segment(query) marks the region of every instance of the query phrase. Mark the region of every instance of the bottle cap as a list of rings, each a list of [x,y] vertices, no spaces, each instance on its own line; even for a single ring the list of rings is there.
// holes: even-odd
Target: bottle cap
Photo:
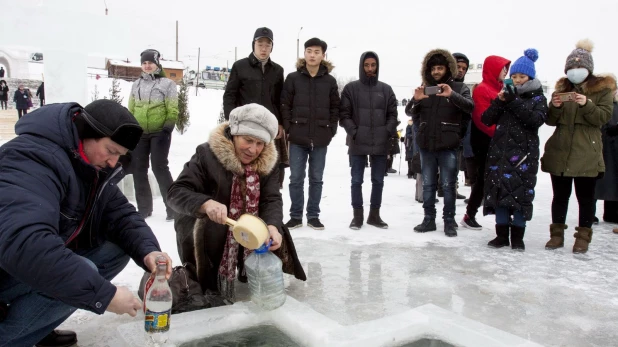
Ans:
[[[272,244],[272,240],[268,240],[270,241],[266,244],[264,244],[260,247],[254,250],[255,253],[258,254],[262,254],[268,252],[269,249]]]
[[[156,262],[158,265],[163,264],[167,264],[167,260],[163,255],[159,255],[158,257],[157,255]]]

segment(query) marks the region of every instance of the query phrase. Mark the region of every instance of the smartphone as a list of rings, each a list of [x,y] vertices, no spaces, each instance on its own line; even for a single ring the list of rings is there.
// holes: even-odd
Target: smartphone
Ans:
[[[508,86],[510,86],[512,90],[514,87],[513,80],[511,79],[505,79],[504,82],[504,90],[506,91]]]
[[[567,93],[557,93],[556,96],[558,96],[562,102],[574,102],[576,97],[576,93],[574,92],[569,92]]]
[[[438,86],[428,86],[424,88],[424,94],[430,96],[428,95],[433,95],[442,93],[442,88]]]

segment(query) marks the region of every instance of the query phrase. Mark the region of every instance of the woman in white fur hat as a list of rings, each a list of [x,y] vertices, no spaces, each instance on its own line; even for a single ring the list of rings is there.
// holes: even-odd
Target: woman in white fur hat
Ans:
[[[278,120],[267,108],[257,104],[249,104],[234,109],[230,114],[229,122],[221,124],[210,135],[209,141],[198,146],[196,151],[168,192],[168,203],[179,215],[175,223],[178,249],[182,263],[189,263],[195,266],[198,281],[204,291],[219,293],[230,300],[234,297],[234,282],[237,266],[239,270],[239,280],[244,281],[244,259],[250,252],[234,241],[230,228],[224,224],[227,217],[236,220],[243,212],[259,216],[268,226],[272,243],[270,250],[282,258],[285,271],[305,281],[305,275],[299,263],[289,234],[282,229],[283,203],[279,188],[279,171],[274,140],[278,132]]]

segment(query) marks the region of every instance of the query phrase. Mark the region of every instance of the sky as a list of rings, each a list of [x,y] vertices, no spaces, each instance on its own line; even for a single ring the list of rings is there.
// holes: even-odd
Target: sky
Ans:
[[[290,0],[262,1],[242,0],[221,2],[199,1],[53,0],[39,0],[24,2],[0,0],[3,11],[8,10],[0,24],[3,33],[16,33],[18,29],[26,35],[3,35],[0,45],[56,46],[87,51],[91,54],[139,59],[139,53],[146,48],[157,48],[166,59],[175,59],[175,21],[179,20],[179,58],[192,68],[197,68],[197,50],[201,48],[200,67],[233,65],[235,49],[239,58],[247,57],[251,51],[250,43],[256,28],[267,25],[274,33],[273,60],[284,67],[286,74],[293,71],[296,58],[296,42],[299,37],[302,57],[303,43],[311,37],[318,37],[328,43],[328,58],[335,66],[334,74],[343,77],[357,77],[360,54],[371,49],[380,56],[380,80],[392,85],[398,94],[410,91],[420,83],[421,60],[429,50],[436,48],[467,54],[472,63],[481,63],[489,55],[499,55],[514,61],[528,48],[535,48],[540,52],[536,66],[538,78],[551,83],[564,75],[564,61],[579,39],[590,38],[595,44],[594,57],[596,73],[616,73],[615,19],[618,12],[618,1],[603,0],[573,1],[515,1],[493,0],[459,1],[371,1],[365,0],[316,2]],[[106,5],[110,14],[104,16]]]

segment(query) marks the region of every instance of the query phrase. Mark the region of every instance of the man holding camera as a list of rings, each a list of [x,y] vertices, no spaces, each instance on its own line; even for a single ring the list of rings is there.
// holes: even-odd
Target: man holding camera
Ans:
[[[450,52],[440,49],[436,49],[429,52],[424,59],[422,73],[423,85],[415,89],[412,108],[412,115],[417,144],[420,150],[423,185],[423,206],[425,213],[424,221],[413,229],[417,232],[425,232],[437,230],[435,222],[436,214],[435,202],[437,186],[436,176],[439,168],[441,184],[444,191],[444,207],[443,211],[444,229],[446,236],[452,237],[457,236],[455,217],[456,181],[458,167],[457,162],[457,150],[460,144],[467,120],[474,107],[469,88],[464,83],[453,80],[457,75],[457,62]]]

